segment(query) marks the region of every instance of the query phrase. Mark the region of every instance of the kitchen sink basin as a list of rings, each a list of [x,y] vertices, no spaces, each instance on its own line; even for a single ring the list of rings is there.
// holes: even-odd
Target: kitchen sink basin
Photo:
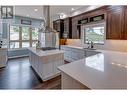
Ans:
[[[44,47],[40,49],[44,51],[51,50],[55,50],[57,48],[51,47]]]
[[[84,48],[82,49],[89,50],[97,50],[94,48]]]

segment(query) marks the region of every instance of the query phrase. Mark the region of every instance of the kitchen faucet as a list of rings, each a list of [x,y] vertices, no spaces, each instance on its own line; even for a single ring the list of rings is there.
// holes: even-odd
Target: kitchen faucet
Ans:
[[[94,48],[94,44],[93,41],[91,41],[90,48]]]
[[[87,48],[92,48],[90,49],[94,48],[94,44],[93,41],[88,40],[88,44],[87,42],[88,46]]]

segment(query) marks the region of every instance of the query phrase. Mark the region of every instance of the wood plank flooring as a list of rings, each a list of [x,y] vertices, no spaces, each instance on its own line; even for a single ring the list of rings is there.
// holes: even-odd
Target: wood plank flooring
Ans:
[[[4,68],[0,69],[0,89],[61,89],[61,76],[59,76],[55,78],[45,82],[43,82],[39,79],[37,75],[34,71],[30,65],[28,57],[23,57],[25,58],[21,58],[13,59],[9,60],[7,65],[6,68]]]

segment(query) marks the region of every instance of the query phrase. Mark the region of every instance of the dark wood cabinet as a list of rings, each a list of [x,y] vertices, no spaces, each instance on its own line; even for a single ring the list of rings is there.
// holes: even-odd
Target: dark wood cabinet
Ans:
[[[101,16],[104,22],[105,20],[106,24],[106,39],[109,40],[111,39],[116,40],[126,40],[127,38],[127,6],[103,6],[94,10],[89,11],[76,16],[71,17],[71,21],[70,23],[70,18],[66,18],[64,21],[63,29],[65,30],[62,31],[61,32],[61,36],[62,38],[63,31],[66,32],[70,31],[69,32],[69,38],[75,39],[79,39],[81,34],[81,24],[80,26],[79,21],[83,21],[84,20],[84,23],[82,24],[88,24],[86,23],[85,22],[86,18],[87,19],[89,24],[94,22],[94,20],[96,24],[96,18],[98,21],[98,17]],[[60,31],[61,27],[61,25],[60,25],[55,21],[53,25],[56,30]],[[103,16],[104,14],[104,18]]]
[[[64,20],[60,19],[53,21],[53,27],[56,31],[60,33],[60,38],[63,38],[64,26]]]
[[[71,17],[67,17],[69,18],[65,18],[64,21],[64,33],[67,33],[68,34],[68,38],[71,39],[72,37],[72,21]]]
[[[80,27],[82,27],[78,25],[78,21],[83,18],[79,17],[81,16],[75,16],[77,17],[73,17],[72,20],[72,38],[75,39],[79,39],[80,37],[81,31]]]
[[[124,21],[124,10],[122,6],[111,6],[107,7],[107,18],[106,33],[106,39],[124,39],[123,35],[124,35],[123,31]]]
[[[86,12],[76,16],[72,17],[72,38],[75,39],[80,39],[81,37],[81,25],[78,24],[78,22],[84,19],[86,19],[90,20],[91,17],[99,16],[100,15],[105,14],[105,5],[104,7],[98,8],[94,10]],[[105,17],[104,16],[104,18],[105,18]]]
[[[78,19],[74,18],[72,18],[72,38],[75,39],[79,38],[79,37],[78,34],[79,36],[77,27],[78,21]]]
[[[124,39],[127,39],[127,6],[125,6],[124,9]]]

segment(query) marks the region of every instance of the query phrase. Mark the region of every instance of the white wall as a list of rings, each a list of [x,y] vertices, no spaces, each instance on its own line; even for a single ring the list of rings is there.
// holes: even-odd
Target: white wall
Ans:
[[[127,52],[127,40],[106,40],[104,44],[105,45],[97,45],[96,43],[95,48],[100,49],[109,50],[120,51]],[[68,39],[67,42],[68,45],[77,46],[83,46],[80,39]]]

